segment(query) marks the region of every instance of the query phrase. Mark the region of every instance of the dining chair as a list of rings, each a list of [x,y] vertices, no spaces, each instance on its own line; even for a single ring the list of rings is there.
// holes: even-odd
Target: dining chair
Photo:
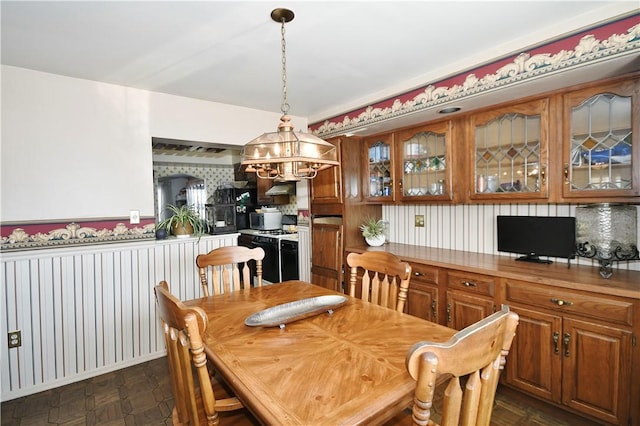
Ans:
[[[167,353],[174,394],[175,404],[172,414],[173,425],[219,425],[222,418],[223,424],[236,425],[253,425],[258,423],[238,399],[230,395],[224,383],[210,377],[202,337],[207,327],[208,321],[206,313],[200,308],[186,306],[170,292],[167,281],[161,281],[154,289],[159,316],[162,320],[167,349]]]
[[[363,273],[361,280],[362,299],[383,306],[403,312],[407,296],[412,269],[410,264],[402,260],[393,254],[386,252],[371,251],[360,254],[351,252],[347,257],[347,264],[350,269],[350,284],[349,295],[355,298],[358,278],[358,270],[362,267]]]
[[[404,412],[386,425],[424,425],[439,426],[431,418],[431,411],[434,407],[434,395],[438,377],[447,377],[440,410],[442,426],[461,425],[489,426],[500,373],[504,367],[519,320],[519,316],[504,304],[501,310],[459,331],[446,342],[442,343],[422,341],[413,346],[408,353],[406,360],[408,372],[417,381],[411,416]]]
[[[196,264],[199,269],[199,274],[204,296],[210,296],[208,275],[211,277],[212,285],[212,292],[214,295],[239,290],[242,288],[250,288],[252,283],[251,270],[249,266],[249,261],[255,261],[256,269],[256,282],[253,284],[257,287],[262,286],[262,261],[266,255],[264,251],[261,247],[251,248],[240,246],[228,246],[215,249],[206,254],[201,254],[196,257]]]

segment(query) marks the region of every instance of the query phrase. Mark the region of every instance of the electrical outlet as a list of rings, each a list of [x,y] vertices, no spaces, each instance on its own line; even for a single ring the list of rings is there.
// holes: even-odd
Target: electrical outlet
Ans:
[[[139,224],[140,222],[140,215],[139,210],[131,210],[130,213],[130,224]]]
[[[18,330],[16,331],[12,331],[8,332],[8,347],[9,349],[14,348],[16,348],[21,346],[21,332],[22,331]]]
[[[424,215],[415,215],[415,227],[424,227]]]

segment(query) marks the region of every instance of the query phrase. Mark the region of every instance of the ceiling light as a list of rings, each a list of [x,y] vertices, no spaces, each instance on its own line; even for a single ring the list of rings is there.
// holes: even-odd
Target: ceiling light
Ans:
[[[294,13],[287,9],[279,8],[271,11],[271,18],[276,22],[281,22],[282,68],[282,87],[283,99],[281,107],[282,115],[276,132],[265,133],[249,142],[244,147],[242,154],[242,165],[246,165],[246,171],[251,172],[255,171],[259,179],[275,179],[281,181],[294,181],[314,178],[318,171],[334,166],[339,165],[335,146],[311,134],[294,131],[288,115],[289,105],[287,101],[285,23],[290,22],[294,17]]]
[[[448,114],[457,112],[461,110],[461,108],[459,107],[455,107],[455,106],[453,107],[446,107],[439,111],[439,113],[444,114]]]

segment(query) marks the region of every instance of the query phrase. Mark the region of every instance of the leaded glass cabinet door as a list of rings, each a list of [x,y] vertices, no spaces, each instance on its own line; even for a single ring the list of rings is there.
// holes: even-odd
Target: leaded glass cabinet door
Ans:
[[[567,94],[564,98],[564,113],[563,186],[563,197],[570,198],[590,199],[595,202],[618,197],[622,198],[639,196],[639,159],[637,144],[633,139],[638,136],[638,114],[640,110],[638,98],[638,80],[585,89]]]
[[[471,152],[472,177],[470,199],[485,199],[511,201],[515,200],[544,199],[548,197],[547,171],[548,165],[548,153],[549,115],[548,98],[492,110],[471,116],[472,139],[475,148]]]
[[[451,153],[450,139],[451,135],[451,123],[447,121],[405,130],[398,135],[398,146],[397,156],[401,158],[399,175],[401,176],[401,192],[400,196],[403,201],[423,201],[450,200],[452,196],[451,184],[452,180]]]
[[[385,134],[369,137],[365,139],[365,157],[367,160],[365,184],[365,195],[367,200],[383,202],[392,201],[396,198],[394,189],[395,175],[393,164],[393,154],[394,150],[393,141],[393,134]]]

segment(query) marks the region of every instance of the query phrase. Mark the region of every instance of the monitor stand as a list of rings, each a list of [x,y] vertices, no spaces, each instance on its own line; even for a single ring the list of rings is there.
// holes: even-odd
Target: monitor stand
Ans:
[[[553,263],[553,261],[549,260],[540,259],[537,255],[533,254],[528,254],[530,255],[527,255],[516,258],[516,261],[523,261],[536,263],[549,264]]]

